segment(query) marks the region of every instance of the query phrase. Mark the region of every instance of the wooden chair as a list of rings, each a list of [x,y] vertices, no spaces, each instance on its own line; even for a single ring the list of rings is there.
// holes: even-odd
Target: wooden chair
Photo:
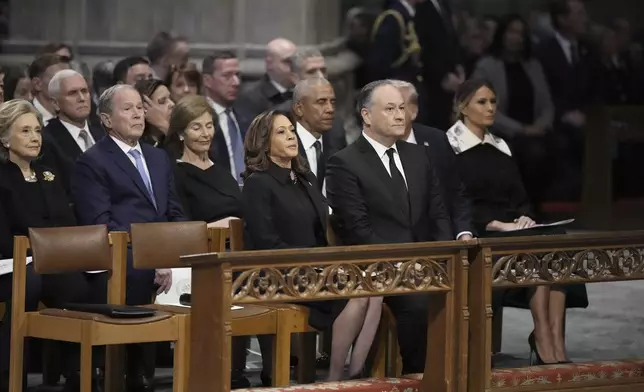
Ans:
[[[23,355],[25,337],[31,337],[81,343],[81,391],[91,391],[92,346],[108,345],[106,368],[106,390],[121,389],[123,382],[123,372],[116,367],[115,351],[109,346],[145,342],[174,341],[179,352],[185,355],[188,348],[182,337],[187,328],[186,317],[158,311],[154,316],[134,319],[118,319],[98,314],[60,309],[44,309],[38,312],[24,312],[25,297],[26,259],[28,250],[32,249],[34,269],[37,273],[46,274],[77,271],[107,270],[109,274],[108,289],[108,304],[118,304],[125,303],[125,288],[127,241],[127,233],[108,233],[106,225],[77,227],[29,229],[29,237],[15,236],[14,255],[11,358],[10,369],[10,391],[22,392]],[[185,380],[186,367],[176,366],[174,392],[185,391],[185,385],[178,384],[176,380]]]

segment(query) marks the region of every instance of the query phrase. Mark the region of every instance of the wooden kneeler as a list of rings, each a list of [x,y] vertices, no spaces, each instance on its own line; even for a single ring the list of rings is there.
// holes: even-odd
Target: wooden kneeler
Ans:
[[[26,259],[28,250],[32,249],[34,269],[37,273],[48,274],[82,271],[105,270],[109,273],[108,290],[108,304],[123,305],[125,301],[125,287],[127,244],[128,233],[109,233],[105,225],[78,227],[29,229],[29,237],[15,236],[14,253],[11,360],[10,367],[10,391],[21,392],[22,386],[24,338],[31,337],[80,343],[81,349],[81,391],[91,391],[92,346],[108,345],[106,368],[106,389],[111,391],[123,388],[123,372],[115,358],[114,345],[167,341],[174,341],[180,352],[187,357],[187,342],[182,339],[188,327],[186,317],[159,311],[153,316],[133,319],[118,319],[99,314],[59,309],[46,309],[36,312],[25,312],[26,274]],[[175,365],[175,375],[174,392],[186,391],[187,367]]]

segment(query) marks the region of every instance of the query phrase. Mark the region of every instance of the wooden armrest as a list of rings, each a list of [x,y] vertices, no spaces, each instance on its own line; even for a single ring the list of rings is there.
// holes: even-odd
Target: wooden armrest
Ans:
[[[46,316],[84,320],[89,320],[108,324],[131,325],[142,324],[156,322],[167,319],[173,316],[171,313],[161,311],[157,312],[154,316],[137,318],[114,318],[99,314],[61,309],[53,308],[48,308],[40,311],[39,314]]]

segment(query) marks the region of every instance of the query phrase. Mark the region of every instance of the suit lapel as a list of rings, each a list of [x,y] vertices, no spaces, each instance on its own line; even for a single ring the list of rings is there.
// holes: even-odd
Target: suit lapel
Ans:
[[[89,130],[93,137],[95,142],[97,142],[101,140],[105,135],[105,131],[103,130],[102,126],[98,125],[98,126],[90,124],[89,125]]]
[[[47,131],[51,132],[51,136],[57,141],[60,147],[65,154],[69,159],[75,160],[83,152],[67,129],[58,118],[53,118],[48,124],[51,128]]]
[[[141,176],[134,164],[130,160],[124,151],[120,149],[118,145],[110,138],[105,142],[108,143],[108,149],[111,154],[114,161],[118,167],[126,173],[151,204],[154,204],[149,195],[147,189],[144,184]],[[151,172],[149,168],[152,165],[148,165],[148,170]]]
[[[323,228],[323,229],[326,234],[327,223],[328,207],[319,189],[311,182],[312,178],[308,179],[298,174],[299,180],[303,182],[307,192],[315,208]]]
[[[423,200],[423,193],[420,185],[423,183],[422,173],[420,169],[422,167],[421,162],[415,162],[409,151],[407,143],[398,141],[397,146],[405,174],[409,198],[410,214],[410,223],[413,224],[418,218],[422,208]]]

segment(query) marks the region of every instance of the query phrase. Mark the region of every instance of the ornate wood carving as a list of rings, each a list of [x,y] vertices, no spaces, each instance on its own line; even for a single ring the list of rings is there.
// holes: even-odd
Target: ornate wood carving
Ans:
[[[524,252],[501,256],[494,264],[492,270],[493,282],[494,286],[528,285],[542,283],[575,283],[607,281],[644,279],[644,249],[627,247],[625,248],[601,249],[583,249],[570,251],[538,252],[530,253]]]
[[[386,295],[436,291],[451,291],[451,284],[446,268],[447,260],[437,260],[422,258],[415,258],[405,261],[376,261],[361,263],[333,263],[311,266],[303,265],[284,268],[267,267],[253,268],[241,271],[233,280],[232,293],[234,303],[251,303],[269,300],[289,302],[294,301],[319,300],[377,295]]]

